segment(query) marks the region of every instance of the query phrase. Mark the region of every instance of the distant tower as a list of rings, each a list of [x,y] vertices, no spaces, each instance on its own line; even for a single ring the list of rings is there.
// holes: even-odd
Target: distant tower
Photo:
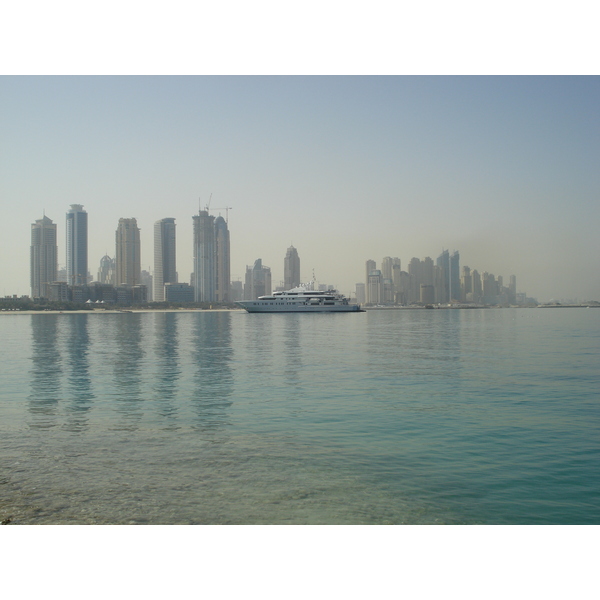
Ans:
[[[376,300],[371,298],[371,291],[372,287],[371,286],[370,277],[371,273],[376,270],[376,263],[373,259],[368,259],[365,264],[366,270],[365,284],[366,292],[366,303],[378,303],[379,299]]]
[[[433,260],[429,257],[425,257],[421,262],[422,266],[421,269],[422,283],[426,285],[434,285],[434,264]]]
[[[296,247],[290,246],[287,251],[284,261],[284,283],[285,291],[299,286],[301,282],[300,273],[300,261]]]
[[[174,218],[165,218],[155,222],[154,227],[154,263],[153,286],[153,301],[162,303],[165,299],[165,290],[164,285],[167,283],[177,283],[176,260],[176,226]]]
[[[384,257],[382,260],[382,265],[381,270],[383,279],[386,280],[388,279],[392,281],[392,289],[391,287],[392,299],[390,302],[395,302],[395,297],[398,291],[399,291],[398,280],[401,269],[401,260],[397,257]]]
[[[448,250],[444,250],[440,256],[436,259],[436,266],[439,267],[440,279],[437,286],[436,293],[437,301],[443,303],[448,303],[450,300],[450,259]]]
[[[106,254],[100,261],[97,281],[102,284],[106,284],[115,285],[115,260]]]
[[[141,284],[140,232],[135,218],[120,218],[116,234],[116,255],[115,259],[116,267],[116,279],[115,284],[118,286],[125,285],[132,286]]]
[[[224,218],[220,216],[215,219],[215,272],[216,276],[215,287],[215,299],[219,302],[231,302],[230,260],[230,241],[227,223]]]
[[[252,267],[247,266],[246,271],[244,291],[244,300],[254,300],[261,296],[270,294],[272,292],[271,277],[271,271],[269,267],[263,267],[261,259],[257,259]]]
[[[462,266],[461,287],[461,301],[471,301],[473,296],[471,269],[467,266]]]
[[[66,240],[67,282],[69,286],[87,284],[88,266],[88,216],[82,205],[78,204],[72,204],[70,209],[66,215]]]
[[[480,303],[482,302],[483,290],[481,276],[477,270],[473,270],[471,273],[472,281],[472,298],[473,302]]]
[[[516,303],[517,291],[516,293],[517,288],[516,283],[516,276],[514,275],[510,275],[509,281],[510,301],[512,304]]]
[[[461,299],[460,277],[459,264],[459,252],[455,251],[452,255],[449,260],[449,265],[450,271],[449,275],[450,291],[450,301],[460,301]]]
[[[31,285],[31,292],[32,298],[49,297],[48,284],[57,281],[57,226],[49,218],[45,216],[31,225],[30,275]]]
[[[364,283],[356,283],[355,287],[356,299],[356,300],[358,304],[365,304],[366,300],[366,284]]]
[[[390,257],[384,257],[382,260],[382,267],[381,265],[382,277],[385,279],[392,279],[392,273],[393,259]]]
[[[376,269],[371,271],[369,277],[366,291],[367,303],[374,304],[381,304],[383,301],[383,280],[381,270]]]
[[[215,217],[209,215],[207,210],[199,211],[199,215],[193,216],[193,246],[195,302],[208,302],[216,300],[215,289],[216,280],[215,247]]]
[[[243,284],[241,280],[236,280],[231,282],[231,301],[233,302],[243,300],[244,296],[243,291]]]
[[[153,301],[152,292],[153,294],[153,276],[149,271],[145,270],[141,270],[140,277],[140,281],[141,285],[146,287],[146,291],[145,293],[146,297],[146,301],[150,302]]]
[[[420,287],[423,282],[422,271],[423,273],[423,264],[421,260],[414,256],[409,263],[408,267],[409,281],[409,286],[407,299],[409,303],[420,301]]]

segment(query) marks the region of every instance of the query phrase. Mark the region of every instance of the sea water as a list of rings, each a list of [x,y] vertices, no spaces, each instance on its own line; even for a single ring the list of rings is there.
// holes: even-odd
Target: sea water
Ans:
[[[600,309],[558,308],[552,309],[376,310],[355,314],[248,314],[242,311],[10,315],[0,315],[0,519],[19,524],[600,524]]]

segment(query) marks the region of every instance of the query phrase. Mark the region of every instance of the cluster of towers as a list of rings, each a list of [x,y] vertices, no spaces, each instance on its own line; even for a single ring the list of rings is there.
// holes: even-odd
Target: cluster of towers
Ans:
[[[271,294],[273,290],[272,286],[271,269],[263,264],[261,259],[257,259],[252,267],[247,265],[243,290],[238,290],[238,295],[235,299],[253,300],[263,295]],[[299,286],[301,282],[300,273],[300,259],[296,248],[292,245],[287,250],[284,260],[284,278],[283,285],[276,288],[276,290],[288,290]]]
[[[209,302],[227,303],[242,299],[250,300],[272,292],[271,270],[258,259],[246,269],[244,285],[239,281],[232,283],[230,277],[230,240],[227,222],[223,217],[210,215],[207,208],[193,217],[193,272],[190,276],[190,283],[179,283],[176,265],[176,226],[174,218],[164,218],[154,223],[154,275],[141,270],[140,230],[135,218],[120,218],[117,227],[114,259],[107,255],[101,258],[97,281],[92,283],[88,271],[88,215],[81,204],[73,204],[66,215],[66,274],[59,276],[57,264],[57,226],[46,215],[31,225],[31,297],[59,300],[126,302],[138,301]],[[356,284],[357,302],[369,305],[392,304],[398,305],[462,303],[491,304],[519,304],[514,274],[510,276],[509,285],[505,287],[502,277],[460,266],[460,252],[444,250],[435,262],[429,257],[422,259],[412,258],[404,272],[399,258],[385,257],[379,270],[374,260],[366,260],[365,282]],[[300,285],[300,260],[296,248],[289,246],[284,261],[284,280],[281,289],[288,290]]]
[[[511,274],[509,286],[505,287],[501,276],[497,277],[487,272],[480,273],[465,266],[460,270],[460,257],[457,251],[451,254],[445,249],[435,262],[429,257],[422,259],[412,258],[408,265],[408,271],[402,271],[400,258],[385,257],[379,270],[374,260],[366,260],[366,282],[356,284],[357,302],[370,305],[391,304],[403,305],[420,304],[472,303],[481,304],[517,304],[516,277]]]
[[[154,223],[154,275],[141,270],[141,252],[140,231],[135,218],[120,218],[117,227],[114,259],[107,255],[101,258],[97,281],[92,282],[88,270],[88,216],[82,205],[73,204],[66,216],[66,274],[59,276],[57,258],[57,226],[46,216],[32,224],[30,266],[32,297],[56,300],[76,300],[81,301],[110,298],[109,301],[119,302],[123,299],[146,301],[151,293],[155,301],[231,302],[229,233],[227,223],[222,217],[214,217],[205,210],[193,217],[193,247],[194,267],[190,284],[178,282],[176,266],[176,226],[174,218],[164,218]]]

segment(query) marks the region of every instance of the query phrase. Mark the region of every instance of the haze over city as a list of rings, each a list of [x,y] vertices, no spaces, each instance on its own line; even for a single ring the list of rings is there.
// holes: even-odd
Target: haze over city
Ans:
[[[29,528],[26,537],[6,529],[5,555],[11,571],[4,588],[43,594],[59,576],[62,598],[78,597],[94,581],[91,594],[155,597],[190,595],[200,588],[220,597],[243,597],[259,585],[262,598],[387,596],[401,589],[420,597],[442,598],[459,586],[462,598],[530,596],[586,597],[597,587],[592,566],[600,512],[597,460],[598,314],[594,309],[369,310],[343,316],[252,315],[218,306],[119,306],[36,306],[32,315],[18,298],[0,313],[3,341],[0,454],[3,458],[0,524],[128,524],[124,527]],[[178,282],[189,282],[193,269],[193,217],[209,203],[211,215],[229,217],[231,279],[239,281],[258,258],[271,270],[273,288],[284,279],[284,256],[292,244],[299,252],[302,281],[315,279],[353,297],[372,259],[382,271],[398,256],[404,272],[412,259],[460,253],[460,266],[492,274],[538,302],[600,301],[600,113],[596,8],[592,3],[370,2],[170,2],[35,2],[3,4],[0,67],[0,295],[29,295],[32,225],[46,215],[57,227],[58,268],[66,265],[66,215],[72,205],[82,205],[89,219],[87,265],[94,280],[103,256],[114,257],[118,220],[135,218],[141,230],[141,269],[154,271],[154,225],[159,219],[176,219]],[[133,524],[178,524],[175,528],[133,528]],[[560,529],[522,525],[572,525]]]
[[[141,230],[142,269],[153,270],[153,222],[166,217],[176,218],[178,280],[189,282],[192,269],[192,216],[209,203],[211,214],[229,216],[232,279],[243,279],[246,266],[259,258],[272,269],[274,287],[283,279],[283,258],[292,243],[300,254],[302,279],[332,284],[348,295],[364,278],[365,260],[397,255],[405,270],[411,258],[437,257],[443,249],[460,251],[461,265],[503,276],[517,275],[517,290],[544,302],[553,299],[600,300],[599,173],[600,78],[592,77],[291,76],[0,77],[2,148],[0,190],[3,209],[0,272],[0,295],[29,295],[29,253],[31,224],[45,213],[58,225],[59,267],[65,264],[65,215],[71,204],[82,204],[89,215],[88,269],[95,278],[101,256],[115,253],[115,232],[120,217],[135,217]]]

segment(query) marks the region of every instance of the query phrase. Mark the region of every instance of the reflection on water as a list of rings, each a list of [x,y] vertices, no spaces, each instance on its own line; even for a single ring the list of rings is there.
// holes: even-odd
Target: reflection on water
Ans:
[[[283,315],[263,313],[248,313],[248,319],[244,322],[245,346],[246,350],[250,355],[252,360],[253,368],[256,372],[270,372],[273,367],[273,319]]]
[[[114,351],[113,374],[113,384],[109,395],[117,401],[115,408],[124,420],[117,424],[117,428],[122,428],[130,430],[137,428],[143,416],[145,395],[143,391],[142,370],[142,364],[145,354],[142,343],[144,329],[142,320],[145,315],[139,314],[125,314],[121,315],[115,315],[107,332],[107,338],[113,342]]]
[[[448,404],[442,399],[456,393],[462,384],[464,369],[462,356],[463,350],[461,315],[466,311],[452,310],[391,310],[368,314],[367,357],[372,381],[377,380],[377,388],[390,390],[390,397],[383,395],[382,400],[387,403],[391,401],[405,409],[412,405],[415,410],[443,410]]]
[[[0,320],[0,334],[6,342],[0,393],[0,472],[3,494],[13,486],[15,522],[74,523],[600,523],[600,495],[598,421],[600,311],[523,310],[421,311],[376,311],[355,315],[285,315],[206,312],[137,314],[37,315]]]
[[[91,340],[88,329],[89,325],[88,315],[78,314],[69,316],[61,322],[65,330],[64,346],[65,368],[67,372],[65,392],[67,416],[65,427],[70,430],[77,431],[84,429],[88,422],[88,412],[92,406],[94,398],[92,388],[89,358]]]
[[[182,373],[180,364],[179,349],[179,322],[178,315],[174,313],[155,313],[153,317],[154,324],[153,347],[155,357],[154,368],[153,388],[157,401],[158,414],[168,421],[167,429],[178,428],[177,422],[178,410],[177,396],[179,381]]]
[[[69,431],[80,431],[88,427],[90,411],[97,403],[118,416],[109,423],[111,428],[134,431],[144,422],[163,421],[161,428],[168,430],[190,425],[187,412],[191,408],[195,427],[204,430],[225,426],[233,388],[231,315],[227,313],[204,313],[192,314],[159,313],[155,314],[67,315],[33,315],[31,319],[32,345],[28,403],[32,427],[48,428],[58,424]]]
[[[301,346],[301,326],[300,319],[306,315],[290,314],[284,323],[283,338],[284,347],[283,352],[285,360],[285,380],[287,384],[299,391],[302,389],[301,383],[300,372],[303,368],[303,364]]]
[[[58,344],[59,334],[59,323],[57,319],[49,318],[45,315],[31,315],[32,347],[30,377],[29,411],[32,417],[30,426],[36,428],[43,428],[54,427],[56,423],[55,418],[59,408],[59,403],[62,397],[62,361]]]
[[[196,417],[195,422],[197,427],[202,430],[209,430],[222,427],[228,423],[227,410],[231,405],[230,397],[233,387],[233,376],[230,364],[233,354],[231,339],[231,314],[218,312],[198,315],[192,327],[191,350],[190,354],[193,362],[193,390],[191,399]]]

